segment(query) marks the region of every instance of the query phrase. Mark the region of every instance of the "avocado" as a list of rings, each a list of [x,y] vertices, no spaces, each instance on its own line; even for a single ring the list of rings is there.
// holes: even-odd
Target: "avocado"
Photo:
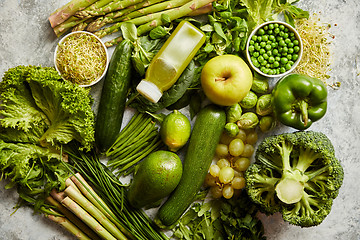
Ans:
[[[177,186],[182,176],[182,162],[177,154],[169,151],[160,150],[149,154],[143,161],[139,163],[138,168],[129,187],[128,196],[129,203],[135,208],[140,208],[148,206],[162,199],[170,194]]]

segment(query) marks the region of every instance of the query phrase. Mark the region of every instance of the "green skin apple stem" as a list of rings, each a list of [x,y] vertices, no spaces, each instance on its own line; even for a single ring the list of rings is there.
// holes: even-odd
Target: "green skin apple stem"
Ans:
[[[82,19],[76,17],[76,16],[72,16],[62,23],[54,27],[53,28],[54,31],[57,37],[59,37],[66,32],[77,25],[87,20],[88,19]],[[103,6],[108,3],[112,1],[113,0],[99,0],[94,3],[83,10],[87,10],[96,9]],[[73,14],[76,15],[77,13]]]
[[[110,240],[116,240],[116,238],[109,233],[101,224],[86,211],[74,201],[69,197],[65,197],[62,201],[61,203],[65,206],[71,211],[79,218],[83,221],[92,229],[103,239]]]
[[[145,7],[150,6],[159,2],[161,2],[164,0],[147,0],[128,7],[124,9],[106,14],[105,16],[99,17],[90,23],[87,28],[87,31],[94,32],[96,31],[107,24],[118,22],[122,20],[122,18],[121,17],[134,11]]]
[[[74,188],[72,186],[68,186],[64,191],[67,195],[89,213],[93,216],[95,217],[95,219],[117,239],[127,239],[124,235],[107,217],[97,208],[86,198]]]
[[[132,237],[132,234],[127,231],[120,223],[116,216],[115,215],[106,204],[96,193],[93,189],[85,180],[81,175],[80,173],[76,173],[75,176],[72,176],[71,179],[75,184],[84,196],[95,206],[109,219],[119,228],[121,232],[125,233],[128,236]]]
[[[122,22],[126,21],[134,23],[135,25],[139,25],[144,24],[158,16],[160,15],[155,13],[162,11],[166,9],[170,9],[181,6],[184,4],[189,2],[189,0],[169,0],[171,1],[167,1],[152,5],[148,7],[137,10],[128,14],[123,17],[116,20],[117,23],[113,24],[113,25],[96,32],[94,34],[101,38],[105,36],[116,32],[119,31]]]
[[[91,240],[94,238],[89,238],[86,234],[67,219],[65,217],[61,217],[49,214],[48,216],[47,214],[47,218],[60,225],[79,239],[82,240]],[[53,210],[54,214],[58,214],[54,211]]]
[[[70,2],[58,9],[52,14],[50,16],[48,19],[50,23],[52,28],[53,28],[64,22],[66,20],[72,16],[78,11],[84,9],[92,4],[98,0],[72,0]]]
[[[46,198],[46,201],[57,209],[60,213],[64,215],[66,219],[67,219],[77,227],[88,236],[93,240],[100,240],[100,239],[92,229],[91,229],[83,222],[78,218],[70,211],[52,197],[50,196]],[[54,212],[56,211],[51,210]]]
[[[94,16],[101,16],[111,12],[126,8],[127,7],[138,3],[142,1],[143,0],[120,0],[118,1],[113,1],[106,5],[100,8],[92,10],[88,10],[80,12],[78,12],[76,16],[79,18],[90,18]]]

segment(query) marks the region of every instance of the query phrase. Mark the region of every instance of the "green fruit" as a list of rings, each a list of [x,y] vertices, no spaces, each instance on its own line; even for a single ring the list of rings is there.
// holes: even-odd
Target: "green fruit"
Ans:
[[[177,186],[182,176],[182,163],[177,154],[169,151],[159,150],[148,155],[139,165],[128,191],[128,199],[131,205],[136,208],[142,208],[158,201],[169,195]]]
[[[176,152],[178,150],[186,144],[190,136],[191,130],[191,125],[189,119],[185,115],[175,109],[174,111],[166,116],[161,124],[160,133],[162,140],[168,147],[170,151]]]

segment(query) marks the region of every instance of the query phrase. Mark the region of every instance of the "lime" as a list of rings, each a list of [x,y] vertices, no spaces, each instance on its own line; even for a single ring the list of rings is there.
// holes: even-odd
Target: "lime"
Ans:
[[[185,145],[190,137],[191,129],[191,125],[189,119],[183,114],[177,110],[175,110],[166,116],[161,124],[160,133],[162,140],[169,149],[171,151],[175,152]]]
[[[145,206],[148,206],[162,199],[170,194],[175,189],[179,182],[182,175],[182,162],[176,153],[168,151],[160,150],[150,154],[140,163],[129,188],[128,195],[128,199],[131,205],[136,208],[141,208]]]

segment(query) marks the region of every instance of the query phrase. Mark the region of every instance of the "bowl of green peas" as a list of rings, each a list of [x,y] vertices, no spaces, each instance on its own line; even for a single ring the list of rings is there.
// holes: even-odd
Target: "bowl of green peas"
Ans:
[[[269,21],[258,26],[253,30],[248,39],[246,46],[246,56],[250,65],[255,71],[264,76],[276,78],[277,77],[281,77],[293,71],[301,60],[303,50],[302,45],[301,37],[294,27],[284,22],[278,21]]]

